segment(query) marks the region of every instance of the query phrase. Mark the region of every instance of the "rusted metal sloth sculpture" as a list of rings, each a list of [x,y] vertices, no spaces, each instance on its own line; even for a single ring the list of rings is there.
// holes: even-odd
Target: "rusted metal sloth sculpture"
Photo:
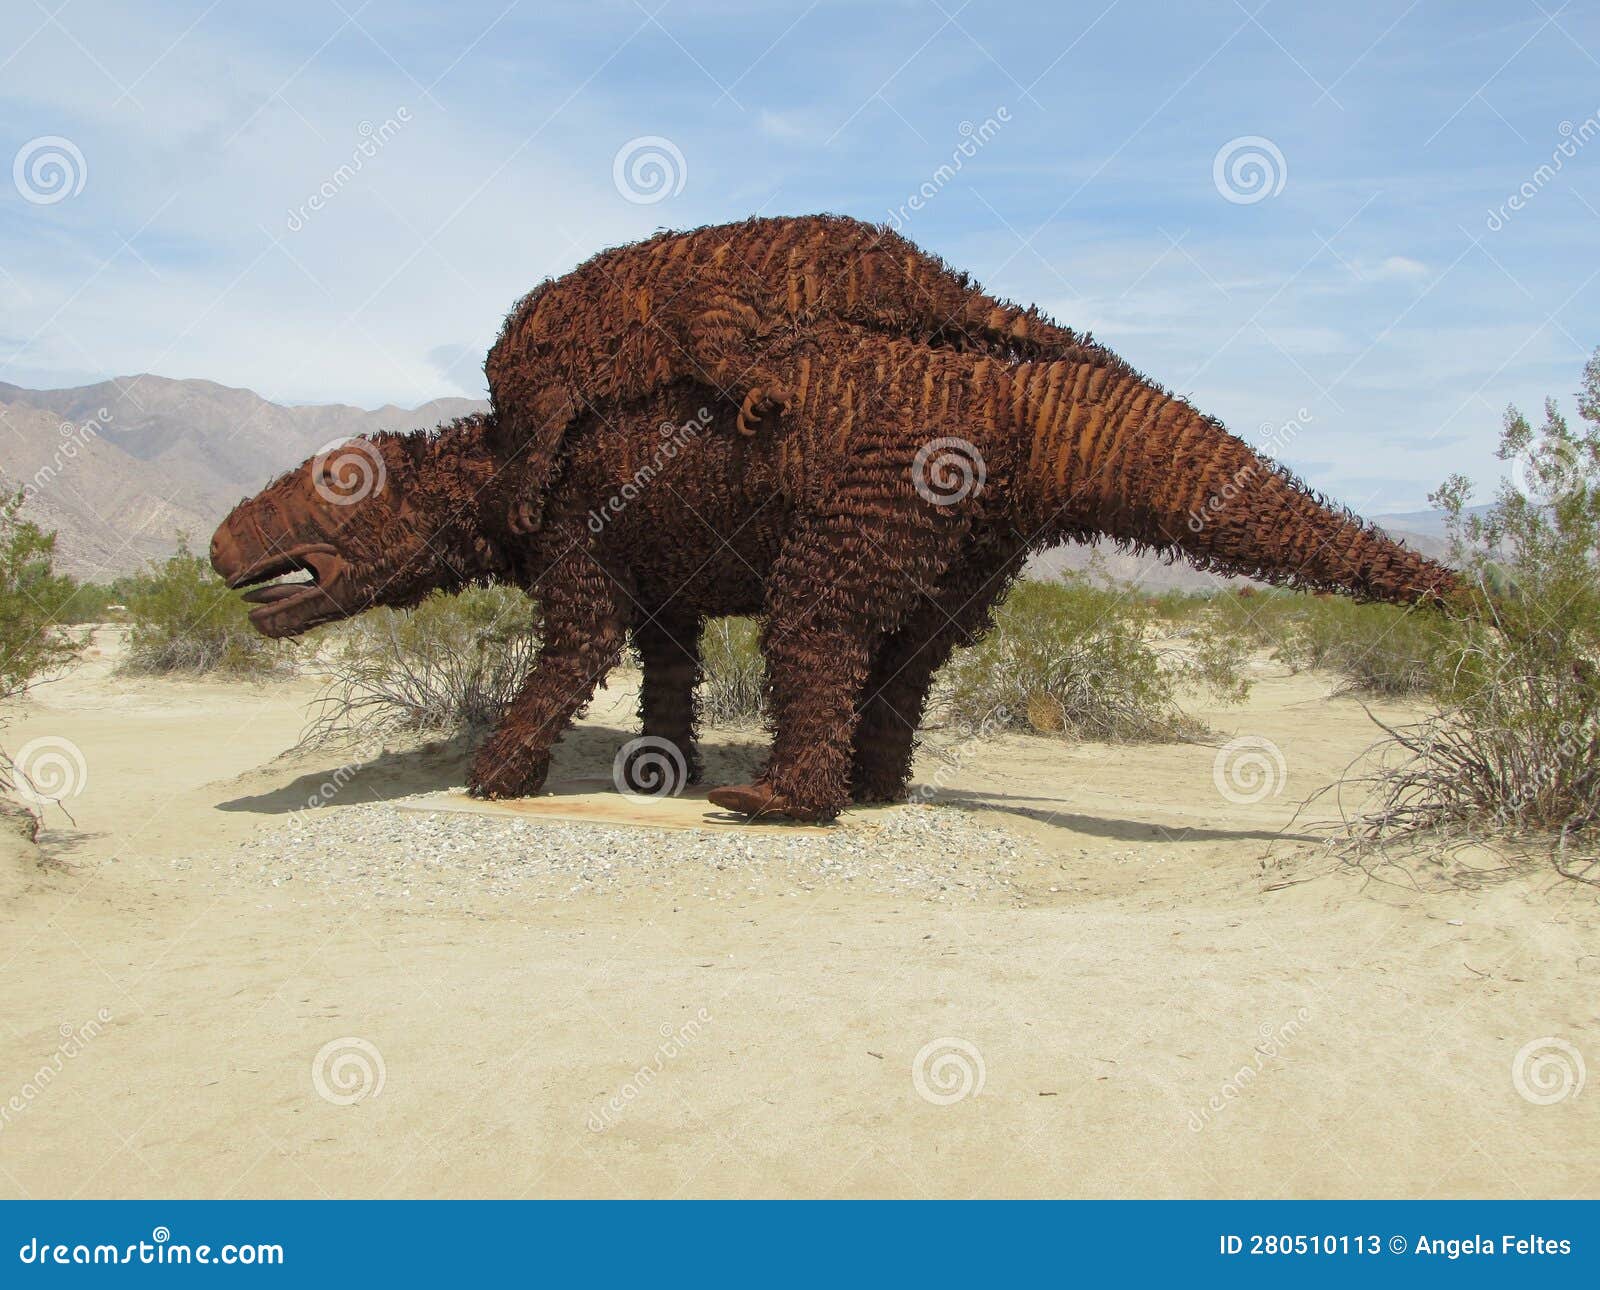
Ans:
[[[782,389],[785,416],[753,438],[736,432],[752,404],[719,401],[725,385],[679,378],[633,401],[621,395],[570,422],[548,452],[503,424],[507,409],[427,433],[379,436],[349,447],[383,483],[353,501],[338,494],[348,460],[314,458],[235,510],[213,539],[212,562],[232,586],[254,586],[252,620],[268,635],[292,635],[319,622],[490,577],[515,582],[540,598],[546,629],[535,671],[474,759],[468,783],[482,797],[537,793],[548,771],[551,747],[617,660],[630,631],[644,661],[641,709],[645,734],[672,741],[697,770],[693,705],[700,629],[708,615],[761,612],[774,741],[755,783],[714,789],[711,800],[733,810],[823,821],[855,800],[890,800],[904,791],[931,678],[955,646],[975,638],[1029,551],[1075,537],[1183,556],[1203,568],[1400,603],[1441,601],[1456,590],[1456,576],[1325,502],[1248,446],[1102,349],[1077,340],[1065,359],[1029,359],[999,344],[961,350],[930,335],[903,337],[854,323],[823,319],[768,334],[758,387]],[[536,495],[537,532],[517,520],[518,507]],[[291,569],[310,569],[312,584],[270,584]]]

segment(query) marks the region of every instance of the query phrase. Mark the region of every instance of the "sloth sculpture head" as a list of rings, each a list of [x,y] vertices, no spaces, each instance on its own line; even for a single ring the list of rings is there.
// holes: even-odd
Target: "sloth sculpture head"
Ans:
[[[250,621],[263,636],[293,637],[325,622],[356,615],[377,606],[412,606],[434,589],[456,587],[496,571],[497,546],[476,530],[473,500],[495,480],[481,417],[469,417],[431,431],[380,434],[331,444],[235,507],[211,538],[210,560],[217,573],[251,603]]]

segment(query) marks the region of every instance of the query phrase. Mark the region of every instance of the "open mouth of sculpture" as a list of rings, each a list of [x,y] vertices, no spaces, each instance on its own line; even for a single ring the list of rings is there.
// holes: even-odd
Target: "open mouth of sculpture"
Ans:
[[[255,621],[323,595],[340,568],[342,563],[333,547],[325,544],[312,544],[273,554],[262,559],[228,581],[229,588],[244,591],[243,599],[254,605],[249,615]]]

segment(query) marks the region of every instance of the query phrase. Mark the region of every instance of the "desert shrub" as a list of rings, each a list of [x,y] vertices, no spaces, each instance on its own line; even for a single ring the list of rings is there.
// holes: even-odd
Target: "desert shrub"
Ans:
[[[759,647],[759,624],[751,618],[730,617],[713,620],[706,625],[701,638],[702,677],[696,700],[698,713],[703,720],[719,725],[738,725],[759,722],[764,714],[763,688],[765,676],[764,660]]]
[[[111,583],[73,582],[58,608],[57,620],[63,624],[80,625],[103,623],[120,616],[112,611],[111,606],[123,604],[127,588],[120,590]]]
[[[1296,671],[1315,669],[1334,672],[1344,678],[1343,691],[1392,698],[1426,694],[1436,686],[1440,651],[1448,648],[1456,634],[1451,623],[1435,610],[1379,604],[1362,604],[1337,596],[1303,596],[1300,612],[1285,622],[1285,635],[1275,654]]]
[[[1420,724],[1392,730],[1377,752],[1377,769],[1358,781],[1372,795],[1353,825],[1358,839],[1381,841],[1422,831],[1456,828],[1495,834],[1547,833],[1559,836],[1556,864],[1568,876],[1592,876],[1593,861],[1573,862],[1565,844],[1600,828],[1600,394],[1599,350],[1587,365],[1578,402],[1582,426],[1574,431],[1553,400],[1546,403],[1544,423],[1536,432],[1514,406],[1506,413],[1498,454],[1514,466],[1486,513],[1468,516],[1469,482],[1454,475],[1432,499],[1447,512],[1455,562],[1466,571],[1473,590],[1457,619],[1457,638],[1438,657],[1433,678],[1441,709]]]
[[[1295,647],[1294,643],[1316,598],[1299,592],[1272,587],[1234,586],[1221,591],[1209,598],[1206,610],[1216,629],[1238,639],[1251,649],[1261,650],[1292,667],[1309,666],[1310,650]]]
[[[939,679],[935,708],[939,715],[971,729],[1009,729],[1109,741],[1151,741],[1196,737],[1204,728],[1177,706],[1177,692],[1184,684],[1201,683],[1229,700],[1243,697],[1245,685],[1241,654],[1236,642],[1200,624],[1185,641],[1163,642],[1154,634],[1155,610],[1136,594],[1075,579],[1060,584],[1028,581],[1017,584],[996,611],[994,629],[974,646],[956,652]]]
[[[84,645],[84,636],[61,629],[59,612],[76,586],[71,579],[54,571],[55,533],[47,533],[20,515],[24,495],[20,492],[0,502],[0,701],[23,693],[34,682],[70,661]]]
[[[1208,607],[1216,631],[1234,636],[1250,648],[1262,650],[1295,672],[1321,669],[1343,677],[1342,692],[1388,697],[1414,696],[1431,690],[1436,676],[1436,655],[1453,636],[1448,621],[1434,610],[1378,604],[1360,604],[1342,596],[1309,594],[1279,589],[1260,590],[1252,587],[1230,589],[1212,598]]]
[[[1224,589],[1207,600],[1207,612],[1216,630],[1242,642],[1247,647],[1265,650],[1276,656],[1291,634],[1294,622],[1303,611],[1305,598],[1302,594],[1276,588],[1236,587]]]
[[[86,635],[65,629],[59,624],[59,610],[74,587],[72,580],[53,571],[55,535],[20,517],[24,496],[20,492],[0,501],[0,702],[22,695],[34,684],[69,663],[86,644]],[[0,806],[8,828],[20,821],[23,833],[31,839],[37,834],[38,818],[34,813],[10,802]],[[0,792],[11,793],[21,773],[0,749]]]
[[[1191,622],[1206,609],[1209,598],[1202,594],[1177,590],[1162,591],[1144,596],[1144,602],[1154,620],[1169,625],[1176,625]]]
[[[494,725],[532,667],[538,646],[539,617],[535,604],[518,589],[498,585],[470,588],[457,594],[436,593],[411,610],[378,609],[342,624],[326,643],[323,659],[330,680],[314,708],[315,717],[302,742],[316,743],[339,736],[368,741],[396,733],[469,734]]]
[[[289,646],[259,635],[248,621],[249,606],[212,571],[207,561],[189,551],[186,539],[180,534],[176,552],[166,560],[152,565],[146,574],[123,584],[130,627],[124,670],[132,673],[219,672],[235,675],[260,675],[289,666]]]

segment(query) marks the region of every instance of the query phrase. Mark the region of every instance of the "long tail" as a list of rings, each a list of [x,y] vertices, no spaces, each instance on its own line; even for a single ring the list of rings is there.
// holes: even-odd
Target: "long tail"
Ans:
[[[1217,423],[1124,367],[1077,363],[1032,364],[1015,370],[1012,406],[1031,436],[1023,445],[1023,465],[1040,518],[1076,535],[1104,535],[1128,547],[1180,555],[1198,567],[1310,590],[1339,590],[1364,600],[1443,604],[1458,592],[1462,582],[1452,570],[1407,548],[1346,509],[1332,503]]]

